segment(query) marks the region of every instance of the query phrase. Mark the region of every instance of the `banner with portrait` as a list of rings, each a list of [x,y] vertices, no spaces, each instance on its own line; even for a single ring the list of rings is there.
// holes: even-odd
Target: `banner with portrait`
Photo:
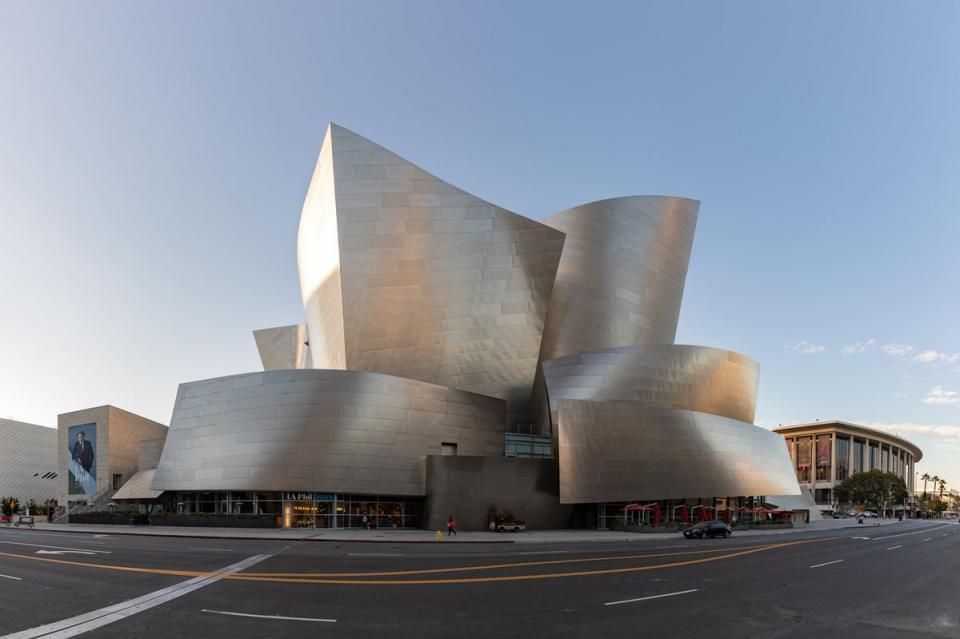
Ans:
[[[97,437],[97,425],[93,423],[70,426],[68,430],[68,457],[69,495],[90,495],[96,493],[96,465],[98,448]]]
[[[818,467],[826,467],[830,466],[831,454],[831,447],[832,439],[830,435],[821,435],[816,438],[817,464]]]
[[[810,461],[810,437],[805,438],[799,438],[797,441],[797,468],[809,468],[811,464]]]

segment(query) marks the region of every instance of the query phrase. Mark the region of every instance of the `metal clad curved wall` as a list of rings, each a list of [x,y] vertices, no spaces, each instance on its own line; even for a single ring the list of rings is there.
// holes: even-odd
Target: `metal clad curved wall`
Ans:
[[[697,201],[683,198],[652,196],[632,196],[589,203],[549,216],[544,222],[564,232],[567,236],[548,311],[541,349],[541,362],[569,354],[614,347],[648,344],[668,344],[674,341],[699,206]]]
[[[326,370],[291,370],[247,374],[182,384],[179,389],[170,428],[152,486],[153,490],[204,490],[275,491],[294,490],[393,495],[424,495],[425,455],[441,453],[441,442],[456,443],[458,455],[502,455],[506,408],[505,401],[422,382],[367,372]]]
[[[565,399],[604,400],[637,400],[647,406],[703,412],[750,423],[754,421],[759,369],[755,361],[741,354],[716,348],[684,345],[647,345],[610,349],[574,354],[544,362],[543,367],[554,424],[559,400]]]
[[[513,412],[525,412],[535,374],[545,316],[564,241],[563,232],[502,209],[446,183],[377,144],[334,124],[330,126],[323,148],[331,148],[332,172],[317,171],[311,189],[336,194],[328,216],[336,225],[312,226],[306,222],[316,216],[306,204],[299,242],[301,265],[309,265],[312,251],[323,252],[331,240],[318,234],[336,233],[337,274],[342,290],[342,316],[338,323],[320,312],[336,307],[313,303],[322,292],[329,269],[300,269],[312,351],[316,348],[315,336],[343,333],[344,368],[387,373],[507,399]]]
[[[723,417],[698,412],[644,407],[637,402],[568,400],[559,401],[560,503],[591,503],[657,499],[745,495],[800,495],[799,488],[781,437],[771,431]]]

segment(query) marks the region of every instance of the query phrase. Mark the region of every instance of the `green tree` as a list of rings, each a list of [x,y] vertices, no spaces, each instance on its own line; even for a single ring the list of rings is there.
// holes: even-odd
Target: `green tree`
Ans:
[[[834,488],[834,496],[839,502],[856,504],[875,507],[883,516],[888,507],[895,504],[904,502],[907,497],[906,485],[903,480],[893,473],[875,470],[852,475]]]
[[[3,515],[11,516],[15,514],[19,511],[19,502],[17,498],[12,496],[8,497],[4,497],[0,503],[0,509]]]

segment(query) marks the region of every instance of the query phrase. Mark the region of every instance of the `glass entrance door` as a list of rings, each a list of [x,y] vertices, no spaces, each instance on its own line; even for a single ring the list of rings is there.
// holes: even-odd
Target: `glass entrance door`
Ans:
[[[302,501],[294,501],[285,503],[284,512],[284,526],[292,528],[312,528],[316,526],[316,520],[318,512],[318,508],[316,502]]]

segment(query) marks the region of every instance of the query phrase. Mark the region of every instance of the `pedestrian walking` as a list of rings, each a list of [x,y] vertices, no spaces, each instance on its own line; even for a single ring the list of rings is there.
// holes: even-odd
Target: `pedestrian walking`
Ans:
[[[457,533],[456,530],[456,522],[453,516],[449,515],[447,522],[447,536],[454,535],[455,537]]]
[[[365,529],[369,529],[369,519],[367,514],[363,514],[362,519],[362,528]]]

